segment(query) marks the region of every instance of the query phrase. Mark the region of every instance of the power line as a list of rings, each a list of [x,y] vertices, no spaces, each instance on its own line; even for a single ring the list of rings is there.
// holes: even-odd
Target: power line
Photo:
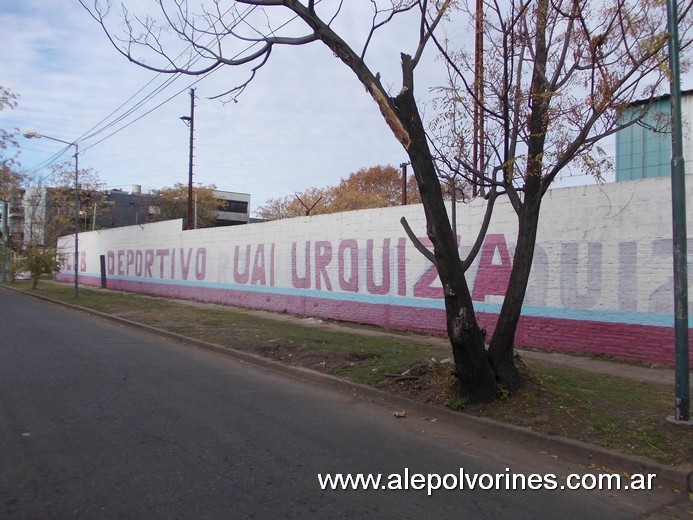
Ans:
[[[162,93],[181,77],[182,73],[174,73],[122,114],[110,122],[106,123],[110,119],[141,93],[164,73],[157,73],[155,77],[150,80],[109,114],[79,136],[74,142],[82,142],[101,134],[134,114],[147,103]],[[92,144],[82,148],[81,154],[122,131],[141,119],[150,114],[212,74],[221,67],[217,67],[199,77],[194,81],[167,98],[152,108],[124,124]],[[44,161],[24,171],[30,172],[45,168],[55,163],[69,148],[69,146]],[[244,13],[239,13],[239,23],[247,18],[259,6],[248,6]],[[260,42],[253,42],[237,53],[233,58],[243,55],[256,46]],[[195,41],[190,42],[188,48],[180,53],[176,59],[187,53],[205,33],[203,31]],[[282,29],[299,17],[295,15],[279,26],[275,30]],[[199,55],[188,64],[193,65],[203,57]],[[220,17],[220,19],[227,15],[233,8],[229,7]],[[53,172],[39,179],[42,181],[52,176]],[[214,38],[210,43],[215,42]]]
[[[177,79],[181,77],[183,73],[175,73],[168,78],[160,85],[124,113],[101,128],[97,127],[114,115],[155,80],[164,73],[159,73],[111,113],[79,137],[78,140],[86,140],[102,133],[122,121],[142,107],[148,102],[174,83]],[[84,149],[84,151],[100,143],[124,129],[140,119],[159,108],[212,73],[214,69],[168,98],[164,101],[127,124]],[[205,34],[203,31],[195,40],[190,42],[187,48],[179,53],[174,62],[187,54],[190,50]],[[258,6],[248,6],[240,16],[239,20],[243,20],[253,12]],[[199,55],[189,63],[189,66],[194,64],[201,60],[203,56]],[[220,19],[227,15],[233,8],[231,5],[225,12],[220,15]],[[240,54],[247,52],[253,45],[246,47]],[[214,38],[209,43],[214,43]]]

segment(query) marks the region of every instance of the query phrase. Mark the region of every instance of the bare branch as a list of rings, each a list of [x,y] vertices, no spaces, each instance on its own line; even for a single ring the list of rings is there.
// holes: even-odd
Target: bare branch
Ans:
[[[405,217],[400,218],[400,222],[404,229],[407,235],[417,250],[435,266],[437,267],[437,261],[434,254],[425,246],[421,242],[418,238],[414,233],[408,223]]]
[[[475,259],[482,246],[487,234],[493,212],[495,201],[497,197],[497,194],[494,189],[488,197],[484,218],[477,234],[477,237],[470,251],[467,256],[462,262],[461,267],[464,273],[467,271]]]

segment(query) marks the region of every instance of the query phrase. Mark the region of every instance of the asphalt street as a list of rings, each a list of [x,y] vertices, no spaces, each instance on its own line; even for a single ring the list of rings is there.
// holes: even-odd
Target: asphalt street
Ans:
[[[330,473],[358,473],[399,474],[469,474],[555,474],[559,484],[568,473],[595,473],[599,471],[553,453],[524,447],[510,438],[496,438],[441,421],[433,422],[420,417],[395,418],[391,408],[251,365],[236,359],[37,300],[19,293],[0,289],[0,518],[18,519],[33,518],[189,518],[194,519],[273,518],[505,518],[522,519],[676,518],[685,513],[681,495],[658,487],[652,491],[486,490],[435,490],[430,497],[425,490],[321,490],[318,475]]]

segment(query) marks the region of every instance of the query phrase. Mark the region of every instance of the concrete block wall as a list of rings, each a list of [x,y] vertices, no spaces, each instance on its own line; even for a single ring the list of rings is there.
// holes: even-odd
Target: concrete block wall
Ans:
[[[100,285],[99,256],[105,255],[108,288],[362,323],[396,329],[445,334],[445,320],[441,289],[434,269],[407,239],[399,220],[405,216],[413,230],[426,243],[423,209],[418,205],[301,218],[242,226],[183,231],[181,220],[80,234],[79,278],[83,285]],[[593,354],[646,363],[674,364],[671,219],[670,186],[667,178],[551,190],[544,199],[534,266],[516,339],[518,346],[557,351]],[[467,275],[482,327],[492,332],[510,271],[517,225],[513,210],[507,202],[499,202],[481,251]],[[457,206],[460,253],[465,255],[473,243],[484,212],[484,200]],[[58,279],[72,281],[73,236],[62,237],[60,245],[68,259]]]

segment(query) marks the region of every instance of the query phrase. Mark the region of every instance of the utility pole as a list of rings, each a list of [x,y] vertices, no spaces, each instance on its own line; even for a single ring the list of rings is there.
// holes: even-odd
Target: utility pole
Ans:
[[[79,260],[79,248],[78,244],[79,238],[79,224],[80,202],[80,198],[78,176],[79,169],[78,166],[78,158],[79,154],[78,143],[73,143],[75,150],[75,190],[74,213],[75,224],[74,253],[74,294],[75,300],[79,295],[79,276],[78,272]]]
[[[674,422],[682,424],[693,424],[690,418],[688,311],[687,239],[685,177],[683,151],[681,95],[680,80],[677,0],[667,0],[667,7],[669,34],[669,61],[671,73],[670,94],[672,133],[671,183],[672,189],[674,305],[675,347],[675,391],[676,393]]]
[[[8,223],[9,213],[8,205],[9,196],[7,196],[7,200],[2,201],[3,206],[2,211],[2,281],[7,282],[9,278],[9,240],[8,242],[9,227]]]
[[[402,175],[401,196],[401,205],[407,205],[407,167],[410,163],[401,163],[400,166],[402,170]]]
[[[190,88],[190,116],[182,116],[180,119],[184,121],[189,127],[189,161],[188,184],[187,218],[187,229],[189,230],[194,229],[193,202],[193,166],[194,134],[194,119],[195,97],[195,88]]]

